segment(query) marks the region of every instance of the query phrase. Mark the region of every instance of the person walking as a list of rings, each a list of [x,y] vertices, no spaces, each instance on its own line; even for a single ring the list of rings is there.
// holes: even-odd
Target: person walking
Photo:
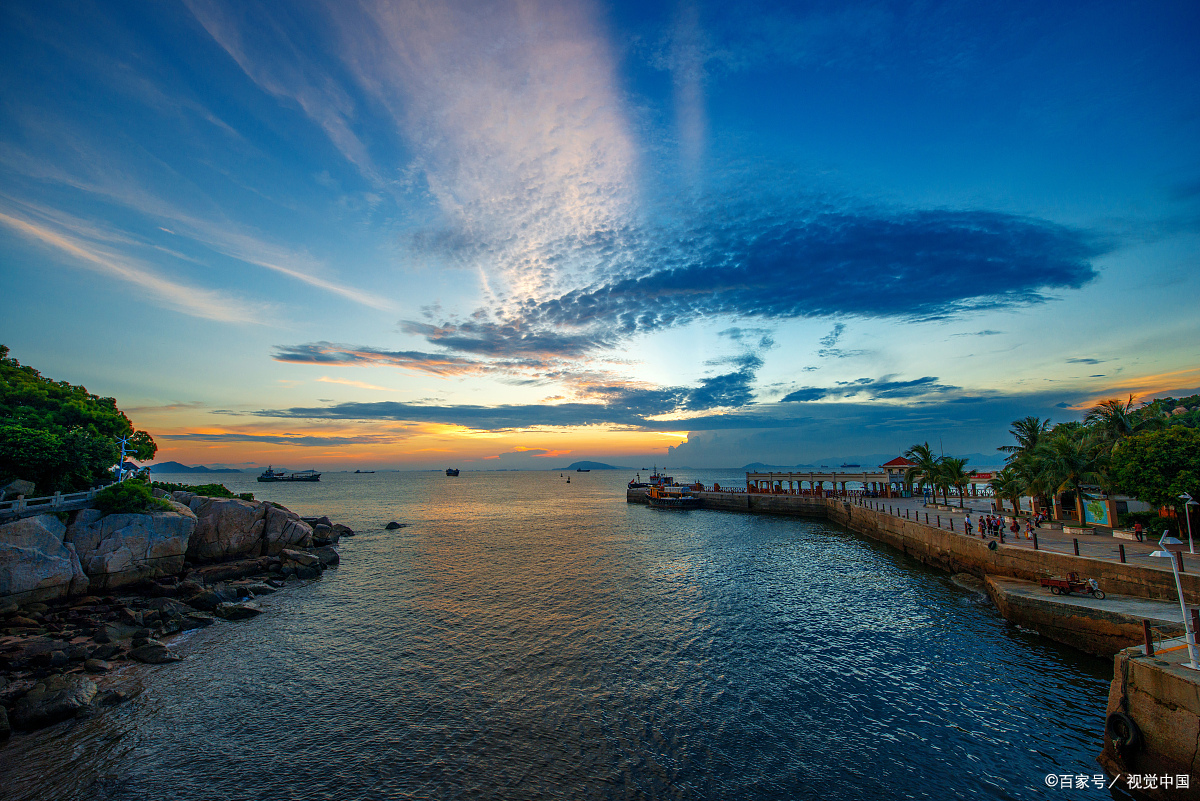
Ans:
[[[1138,542],[1143,542],[1143,528],[1141,522],[1137,521],[1134,526],[1134,533],[1136,538]]]
[[[973,526],[970,514],[967,514],[964,521],[964,527],[965,533],[969,536],[971,536],[973,532]]]

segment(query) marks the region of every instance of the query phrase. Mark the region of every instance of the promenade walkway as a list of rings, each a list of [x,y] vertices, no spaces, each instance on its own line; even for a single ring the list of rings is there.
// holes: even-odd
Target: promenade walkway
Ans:
[[[1074,555],[1075,539],[1078,539],[1079,556],[1120,561],[1120,552],[1123,545],[1126,563],[1170,571],[1170,561],[1148,555],[1157,548],[1157,540],[1163,531],[1147,531],[1145,543],[1115,538],[1109,533],[1076,535],[1069,532],[1043,527],[1037,530],[1038,550]],[[951,512],[926,508],[923,497],[909,498],[873,499],[846,499],[873,509],[924,522],[927,515],[929,525],[937,526],[940,518],[940,528],[954,531],[964,536],[964,520],[968,511],[976,528],[974,536],[978,538],[978,522],[980,513],[991,513],[993,498],[967,498],[961,511],[956,504]],[[1005,544],[1013,547],[1034,549],[1034,542],[1024,538],[1024,517],[1021,521],[1022,534],[1018,539],[1006,531]],[[1200,553],[1192,554],[1185,552],[1183,556],[1184,570],[1189,573],[1200,573]],[[1170,531],[1172,535],[1188,543],[1187,532]],[[1004,516],[1011,521],[1012,514],[1010,509]],[[1196,541],[1196,548],[1200,552],[1200,541]]]

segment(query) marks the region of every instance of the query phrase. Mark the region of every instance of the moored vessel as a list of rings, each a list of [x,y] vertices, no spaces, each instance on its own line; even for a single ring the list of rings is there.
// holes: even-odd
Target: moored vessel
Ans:
[[[647,496],[648,503],[651,507],[667,509],[683,509],[700,508],[702,500],[693,493],[692,487],[685,485],[660,485],[650,487]]]
[[[445,472],[446,476],[450,476],[452,477],[460,475],[460,469],[454,468],[448,468]]]
[[[269,466],[257,479],[258,482],[316,482],[320,480],[320,473],[314,470],[298,471],[294,472],[282,471],[274,471],[273,466]]]

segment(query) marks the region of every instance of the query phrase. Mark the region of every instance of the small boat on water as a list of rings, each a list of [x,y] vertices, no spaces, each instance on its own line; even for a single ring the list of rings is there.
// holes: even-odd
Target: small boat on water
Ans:
[[[454,468],[448,468],[445,472],[446,476],[450,476],[452,477],[459,476],[460,472],[460,469]]]
[[[291,472],[283,471],[274,471],[273,466],[269,466],[268,469],[257,477],[257,482],[319,482],[321,473],[313,470]]]
[[[648,504],[654,508],[678,510],[697,508],[701,507],[701,500],[698,496],[694,495],[691,487],[684,485],[652,486],[647,494]]]
[[[576,470],[577,473],[581,473],[590,472],[590,469],[578,468]]]
[[[355,474],[372,474],[376,472],[374,471],[367,471],[357,470],[356,469]]]
[[[646,482],[642,482],[640,478],[640,472],[635,475],[635,478],[630,480],[628,484],[628,489],[642,489],[647,488],[651,485]]]

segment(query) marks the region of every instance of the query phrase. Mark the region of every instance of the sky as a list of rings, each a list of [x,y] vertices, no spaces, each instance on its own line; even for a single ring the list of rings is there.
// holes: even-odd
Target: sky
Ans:
[[[695,2],[338,2],[9,0],[0,6],[0,340],[21,363],[110,397],[159,443],[158,460],[231,467],[552,469],[578,460],[699,467],[804,463],[936,443],[948,453],[994,453],[1017,417],[1077,419],[1099,398],[1194,394],[1200,386],[1200,5],[1182,3]]]

